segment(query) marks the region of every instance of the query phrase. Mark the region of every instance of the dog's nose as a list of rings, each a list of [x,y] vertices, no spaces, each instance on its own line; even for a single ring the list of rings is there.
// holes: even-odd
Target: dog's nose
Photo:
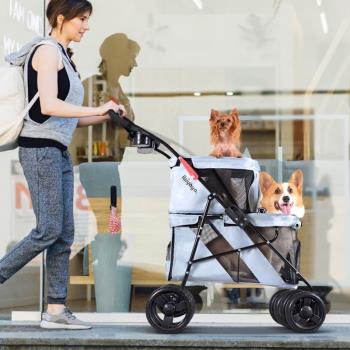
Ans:
[[[288,203],[290,199],[290,197],[288,196],[283,196],[282,200],[284,201],[282,202]]]
[[[220,123],[221,127],[224,127],[226,125],[224,124],[226,123],[222,122]]]

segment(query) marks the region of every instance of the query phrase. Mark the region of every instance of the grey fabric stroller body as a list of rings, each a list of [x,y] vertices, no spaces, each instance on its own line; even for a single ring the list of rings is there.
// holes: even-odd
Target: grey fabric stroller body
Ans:
[[[151,295],[146,306],[146,316],[152,327],[159,331],[169,333],[178,333],[186,327],[193,316],[200,297],[196,289],[185,287],[188,281],[198,282],[247,283],[254,283],[281,288],[272,297],[269,304],[269,310],[272,317],[276,322],[296,332],[312,332],[318,329],[324,321],[326,312],[322,299],[314,293],[311,286],[299,271],[300,243],[298,239],[298,231],[301,225],[297,217],[289,215],[276,215],[258,212],[259,196],[259,163],[249,158],[225,158],[201,157],[183,158],[169,145],[158,137],[111,111],[110,116],[120,126],[126,129],[133,144],[141,153],[158,152],[169,158],[171,185],[171,194],[169,210],[170,242],[167,249],[166,268],[168,281],[181,281],[180,284],[170,284],[157,288]],[[297,289],[299,282],[303,282],[310,291],[305,291]]]
[[[229,283],[240,282],[259,283],[284,288],[296,288],[297,282],[296,277],[274,253],[264,245],[258,246],[258,249],[245,249],[243,248],[264,242],[255,232],[246,231],[231,219],[225,212],[225,208],[214,198],[210,204],[194,259],[202,259],[209,256],[230,252],[213,259],[202,260],[202,263],[193,265],[188,276],[188,281],[209,281]],[[257,162],[249,158],[226,158],[216,159],[212,157],[194,157],[190,159],[195,169],[214,170],[215,176],[208,173],[208,177],[212,176],[211,185],[218,193],[224,185],[226,191],[233,197],[241,210],[247,213],[248,220],[263,233],[265,238],[270,241],[274,240],[274,245],[284,258],[288,259],[294,266],[298,265],[299,242],[297,238],[297,231],[300,227],[300,220],[294,216],[289,216],[257,213],[259,197],[259,166]],[[188,175],[186,170],[182,164],[176,165],[176,159],[172,159],[170,163],[171,171],[171,196],[169,212],[169,218],[171,230],[171,244],[169,245],[166,264],[169,280],[182,280],[185,276],[186,267],[193,247],[200,222],[210,193],[200,182],[196,183]]]

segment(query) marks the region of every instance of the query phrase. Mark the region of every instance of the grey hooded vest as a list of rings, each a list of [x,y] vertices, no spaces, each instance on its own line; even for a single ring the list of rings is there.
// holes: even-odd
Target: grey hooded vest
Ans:
[[[50,37],[37,37],[27,44],[20,50],[7,56],[6,61],[19,66],[24,65],[24,81],[27,104],[28,102],[28,61],[34,49],[44,40],[50,40],[55,43],[62,57],[62,61],[68,75],[70,86],[69,92],[64,102],[79,106],[83,105],[84,91],[82,83],[77,72],[75,72],[68,59],[62,52],[60,47],[54,39]],[[24,124],[20,136],[35,138],[42,138],[55,140],[66,146],[68,146],[71,141],[72,136],[78,122],[78,118],[66,118],[51,116],[49,119],[42,123],[38,123],[31,119],[28,113],[24,120]]]

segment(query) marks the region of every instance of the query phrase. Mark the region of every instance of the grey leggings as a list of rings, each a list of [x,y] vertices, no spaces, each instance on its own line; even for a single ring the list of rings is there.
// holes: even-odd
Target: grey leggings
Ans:
[[[73,198],[73,191],[74,185],[71,159],[68,151],[62,151],[55,147],[35,148],[27,148],[19,147],[19,157],[29,188],[36,220],[36,227],[8,253],[0,261],[0,283],[3,283],[41,252],[47,249],[46,262],[48,286],[47,291],[47,302],[51,304],[65,304],[67,293],[69,258],[74,237]]]

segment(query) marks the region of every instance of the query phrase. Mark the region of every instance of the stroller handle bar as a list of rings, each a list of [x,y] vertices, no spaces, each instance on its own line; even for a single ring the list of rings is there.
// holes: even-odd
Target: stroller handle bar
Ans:
[[[169,144],[155,135],[137,125],[127,118],[121,117],[119,113],[109,110],[108,113],[113,122],[127,131],[129,135],[129,139],[132,141],[132,145],[138,147],[138,150],[145,151],[141,153],[148,153],[154,149],[156,151],[162,154],[169,159],[171,157],[165,152],[159,149],[159,146],[162,145],[174,156],[177,158],[182,158],[179,153],[174,150]]]

